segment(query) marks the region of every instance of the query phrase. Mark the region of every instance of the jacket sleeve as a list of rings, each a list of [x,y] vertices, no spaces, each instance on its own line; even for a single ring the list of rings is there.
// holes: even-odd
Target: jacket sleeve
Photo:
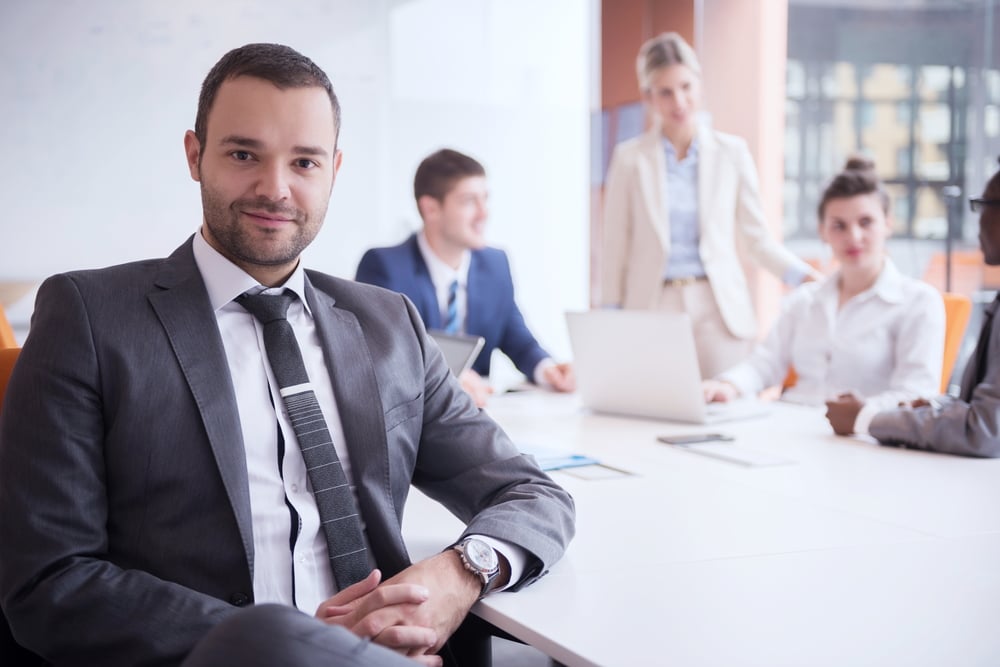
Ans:
[[[501,276],[504,281],[503,292],[510,295],[510,306],[507,318],[504,324],[499,344],[500,350],[510,358],[516,366],[530,381],[534,382],[534,370],[538,363],[549,357],[548,353],[544,350],[530,331],[526,324],[523,316],[517,305],[514,293],[513,280],[508,259],[505,253],[501,252],[500,256],[502,272]]]
[[[355,280],[361,282],[389,289],[392,289],[389,272],[381,255],[377,250],[373,249],[365,252],[357,268]]]
[[[823,277],[806,262],[796,256],[773,237],[766,223],[762,204],[760,199],[758,175],[746,142],[738,138],[736,143],[730,146],[734,158],[737,162],[740,176],[740,182],[735,219],[735,226],[737,234],[750,257],[763,268],[783,281],[790,270],[800,276],[810,275],[817,279]]]
[[[0,427],[0,581],[0,600],[16,641],[56,665],[142,665],[178,663],[213,625],[238,609],[227,602],[159,578],[138,568],[112,561],[108,524],[114,517],[109,510],[106,473],[106,402],[110,400],[101,390],[101,372],[84,301],[72,278],[59,275],[45,282],[38,292],[31,330],[10,381]]]
[[[868,432],[883,444],[959,455],[996,458],[1000,456],[1000,326],[994,326],[991,332],[987,362],[982,381],[974,387],[969,402],[940,396],[936,405],[913,409],[905,408],[895,409],[875,414],[869,426]],[[975,364],[975,359],[970,359],[969,364]]]
[[[419,423],[419,443],[412,483],[427,495],[440,503],[467,525],[464,534],[478,534],[504,540],[525,549],[529,556],[522,579],[511,588],[517,589],[538,579],[562,556],[575,531],[575,509],[572,497],[539,468],[532,457],[520,453],[506,433],[484,412],[478,409],[448,370],[436,346],[429,345],[418,313],[408,304],[412,326],[423,343],[424,398]],[[393,437],[403,438],[402,425],[393,429]]]

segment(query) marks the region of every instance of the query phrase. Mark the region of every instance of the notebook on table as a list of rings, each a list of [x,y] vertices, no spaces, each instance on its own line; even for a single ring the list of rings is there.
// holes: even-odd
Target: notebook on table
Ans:
[[[686,315],[658,311],[592,310],[583,312],[567,312],[566,317],[579,393],[585,407],[598,412],[702,424],[766,415],[766,405],[752,398],[726,403],[705,404],[701,384],[701,378],[690,318]]]
[[[446,362],[452,372],[456,377],[471,366],[486,342],[483,337],[457,334],[449,334],[435,330],[427,332],[435,340],[442,352]]]

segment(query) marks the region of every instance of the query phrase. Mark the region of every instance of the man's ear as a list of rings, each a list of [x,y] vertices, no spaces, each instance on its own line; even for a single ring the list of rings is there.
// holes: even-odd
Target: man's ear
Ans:
[[[422,219],[426,222],[435,216],[440,209],[441,204],[433,197],[429,195],[422,195],[417,201],[418,211]]]
[[[342,163],[343,153],[340,149],[335,149],[332,164],[332,168],[333,172],[330,184],[330,192],[331,194]]]
[[[185,133],[184,142],[185,153],[191,177],[196,182],[200,181],[200,168],[201,146],[199,141],[193,131],[189,130]]]

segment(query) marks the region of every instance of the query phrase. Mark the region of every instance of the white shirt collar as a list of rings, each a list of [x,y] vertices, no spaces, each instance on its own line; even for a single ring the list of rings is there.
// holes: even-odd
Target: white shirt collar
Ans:
[[[203,278],[213,310],[217,312],[246,291],[259,292],[261,287],[260,283],[221,254],[206,241],[199,228],[193,239],[193,253],[196,264]],[[307,312],[311,312],[305,298],[304,287],[304,271],[300,260],[297,266],[282,287],[296,294],[299,298]]]
[[[449,285],[453,280],[457,280],[460,286],[465,287],[467,286],[471,252],[467,250],[463,252],[462,258],[458,270],[454,269],[436,255],[430,245],[423,230],[417,233],[417,242],[422,256],[430,274],[432,282],[435,286],[442,285]]]
[[[891,259],[887,255],[884,260],[883,268],[873,286],[854,298],[870,295],[876,296],[889,303],[902,303],[906,298],[905,289],[905,279]],[[840,269],[828,278],[820,289],[824,291],[836,293],[839,289]]]

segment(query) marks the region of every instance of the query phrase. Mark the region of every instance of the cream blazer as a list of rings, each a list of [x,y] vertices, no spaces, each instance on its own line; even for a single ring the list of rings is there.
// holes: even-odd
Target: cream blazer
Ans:
[[[759,196],[757,172],[745,141],[739,137],[718,132],[706,126],[698,126],[698,206],[700,235],[699,252],[714,296],[727,327],[735,337],[750,339],[757,335],[757,324],[751,295],[737,252],[737,237],[750,260],[780,278],[792,267],[811,275],[814,270],[773,238],[765,222]],[[602,304],[630,309],[650,309],[656,305],[661,288],[663,272],[670,250],[670,227],[665,156],[659,128],[654,126],[649,132],[619,144],[614,150],[606,183],[602,239],[601,272]]]

